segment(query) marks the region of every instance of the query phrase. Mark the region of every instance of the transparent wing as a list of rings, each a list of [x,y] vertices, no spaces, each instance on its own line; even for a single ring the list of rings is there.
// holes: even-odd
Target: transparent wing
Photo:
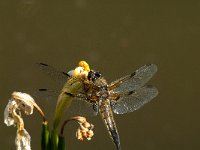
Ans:
[[[145,86],[137,90],[132,92],[132,94],[122,97],[121,97],[116,101],[112,101],[111,105],[112,109],[115,114],[124,114],[130,112],[132,112],[139,109],[140,108],[145,104],[152,100],[152,99],[158,95],[158,91],[155,87],[148,85],[149,86]]]
[[[48,76],[54,80],[58,81],[59,83],[64,84],[70,76],[66,73],[58,70],[55,68],[51,66],[44,63],[37,63],[37,65],[40,69],[40,70],[46,74]]]
[[[37,100],[44,101],[50,104],[51,105],[56,104],[56,101],[59,95],[59,91],[47,89],[38,89],[34,91],[33,94],[32,94],[36,101]]]
[[[96,116],[98,113],[97,105],[96,107],[94,104],[90,103],[83,99],[78,98],[74,98],[72,101],[72,102],[68,110],[67,109],[67,114],[71,116],[75,116],[79,115],[84,116]]]
[[[143,86],[144,86],[145,83],[148,82],[157,71],[157,66],[154,64],[149,64],[140,68],[133,73],[124,77],[121,78],[113,82],[109,85],[111,89],[113,89],[114,92],[125,92],[132,91]]]
[[[75,116],[79,115],[84,116],[94,116],[98,114],[98,111],[97,106],[96,106],[93,104],[88,102],[84,99],[79,98],[75,97],[76,98],[73,98],[72,102],[68,110],[67,111],[67,116]],[[34,97],[38,98],[38,99],[47,101],[55,105],[55,101],[56,101],[59,95],[59,91],[56,91],[48,89],[39,89],[36,93],[35,91]],[[53,100],[54,102],[51,101]]]

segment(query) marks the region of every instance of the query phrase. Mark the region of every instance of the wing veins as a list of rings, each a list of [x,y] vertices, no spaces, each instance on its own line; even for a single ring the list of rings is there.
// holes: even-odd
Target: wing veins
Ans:
[[[94,104],[89,102],[86,98],[84,94],[80,93],[80,94],[75,95],[72,93],[67,93],[67,95],[72,95],[72,97],[74,97],[70,106],[68,110],[67,111],[67,115],[73,116],[78,115],[89,116],[93,116],[97,115],[98,111],[95,111]],[[37,93],[34,94],[36,98],[38,98],[42,100],[45,99],[51,100],[55,100],[57,99],[60,92],[58,91],[47,89],[39,89]]]
[[[113,112],[117,114],[123,114],[135,111],[136,110],[137,110],[157,96],[158,92],[157,88],[154,87],[150,85],[147,85],[128,94],[129,93],[122,95],[121,93],[121,97],[116,101],[112,101],[111,105],[112,107]]]
[[[113,82],[109,85],[109,88],[115,92],[127,92],[132,91],[145,85],[153,76],[157,71],[157,66],[154,64],[149,64],[140,68],[133,73],[129,75],[123,77]]]
[[[49,77],[54,80],[56,80],[62,84],[64,84],[68,79],[70,77],[69,74],[68,74],[65,72],[60,71],[55,68],[54,67],[44,63],[37,63],[37,65],[40,69],[42,72],[43,72]]]

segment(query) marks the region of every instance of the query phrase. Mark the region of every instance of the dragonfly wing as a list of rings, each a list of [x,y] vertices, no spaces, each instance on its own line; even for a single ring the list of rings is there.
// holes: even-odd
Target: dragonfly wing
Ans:
[[[33,92],[33,97],[37,100],[41,101],[45,101],[51,105],[53,105],[54,103],[54,106],[56,101],[59,95],[59,91],[47,89],[38,89]]]
[[[37,63],[37,64],[42,72],[43,72],[48,76],[54,80],[58,81],[59,82],[63,85],[68,79],[70,77],[67,73],[60,71],[53,67],[44,63]]]
[[[72,101],[72,102],[68,110],[67,109],[67,114],[71,116],[79,116],[77,115],[86,116],[96,116],[98,114],[98,110],[97,105],[96,105],[92,103],[90,103],[83,99],[78,98],[74,98]]]
[[[113,87],[114,87],[113,91],[116,92],[125,92],[132,91],[143,86],[144,86],[145,83],[148,82],[157,71],[157,66],[154,64],[149,64],[140,68],[133,73],[124,77],[121,78],[113,82],[108,86]],[[117,87],[114,86],[117,85]]]
[[[135,91],[134,90],[132,94],[122,97],[121,97],[116,101],[112,101],[111,105],[112,109],[115,114],[124,114],[130,112],[132,112],[139,109],[140,108],[145,104],[152,100],[152,99],[158,95],[158,91],[157,88],[149,85],[146,86],[142,87]]]
[[[67,115],[70,116],[75,116],[79,115],[86,116],[94,116],[98,114],[98,107],[94,104],[88,102],[84,99],[79,98],[75,97],[76,98],[73,98],[72,102],[68,110],[67,111]],[[40,89],[35,92],[34,93],[34,97],[37,99],[46,101],[51,105],[56,105],[56,100],[57,100],[59,95],[59,91],[52,90],[48,89]]]

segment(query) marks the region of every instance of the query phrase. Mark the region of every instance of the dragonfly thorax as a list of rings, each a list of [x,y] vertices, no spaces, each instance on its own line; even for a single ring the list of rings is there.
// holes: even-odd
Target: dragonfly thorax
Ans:
[[[108,86],[107,81],[104,79],[106,78],[104,78],[100,76],[101,77],[96,78],[92,83],[93,83],[93,88],[91,89],[95,90],[93,92],[95,93],[93,93],[97,98],[98,96],[99,101],[101,99],[107,99],[109,95]]]
[[[108,98],[109,96],[109,92],[107,88],[107,84],[106,86],[99,86],[99,90],[97,91],[96,92],[96,96],[100,98],[98,99],[102,99],[103,100]]]

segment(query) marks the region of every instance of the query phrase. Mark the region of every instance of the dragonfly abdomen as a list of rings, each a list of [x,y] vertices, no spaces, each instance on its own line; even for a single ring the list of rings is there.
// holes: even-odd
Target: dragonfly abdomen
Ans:
[[[110,135],[113,141],[117,148],[117,150],[121,150],[120,144],[120,140],[116,125],[114,120],[113,113],[111,109],[110,102],[110,100],[106,99],[107,100],[103,100],[99,106],[99,111],[100,113],[104,123],[106,127],[107,128]]]

